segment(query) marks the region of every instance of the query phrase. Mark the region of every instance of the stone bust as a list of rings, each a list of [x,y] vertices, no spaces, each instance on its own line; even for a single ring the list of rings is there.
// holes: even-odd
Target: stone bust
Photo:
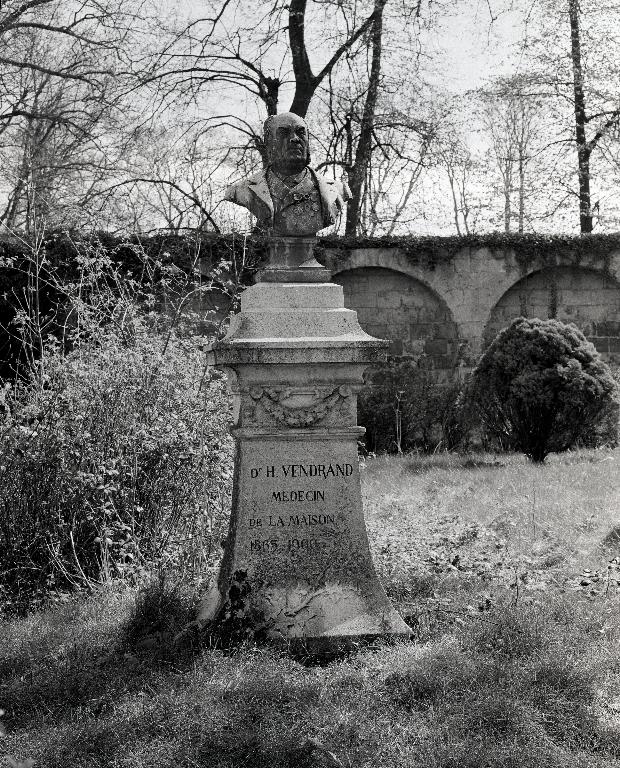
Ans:
[[[309,138],[307,125],[301,117],[291,112],[269,117],[264,124],[264,137],[268,166],[258,173],[233,185],[226,190],[225,199],[248,209],[257,219],[257,226],[269,234],[287,237],[313,237],[320,230],[334,224],[350,194],[347,186],[323,176],[310,167]]]

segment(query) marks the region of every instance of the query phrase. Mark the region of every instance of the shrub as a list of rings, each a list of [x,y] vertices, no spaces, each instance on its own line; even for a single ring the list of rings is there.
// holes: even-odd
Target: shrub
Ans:
[[[231,442],[227,430],[230,405],[221,373],[205,371],[205,358],[195,340],[179,338],[173,331],[165,338],[151,329],[148,321],[136,314],[121,333],[112,326],[65,356],[55,347],[47,347],[29,380],[5,391],[5,408],[0,420],[0,586],[9,602],[29,603],[33,596],[53,589],[77,587],[129,574],[136,575],[155,564],[195,570],[206,569],[209,558],[219,554],[219,541],[227,511],[229,486],[232,471]]]
[[[171,660],[176,654],[178,658],[191,647],[194,638],[193,631],[196,624],[194,620],[196,609],[195,593],[193,586],[179,580],[176,573],[160,571],[156,577],[147,582],[136,592],[133,606],[123,629],[123,646],[131,653],[147,654],[157,658]],[[183,637],[187,642],[181,643]]]
[[[552,320],[518,318],[500,332],[483,355],[472,375],[465,397],[467,410],[476,414],[483,429],[503,449],[522,451],[532,461],[542,463],[549,452],[561,452],[577,445],[579,440],[594,433],[617,407],[617,387],[609,369],[594,347],[574,325]]]
[[[458,393],[458,385],[452,382],[440,384],[431,372],[420,369],[414,361],[397,358],[389,358],[385,365],[372,369],[368,382],[358,397],[358,422],[366,428],[366,448],[370,451],[400,452],[415,449],[431,452],[442,443],[449,448],[462,439],[460,427],[454,417],[454,406]]]
[[[618,445],[620,421],[620,398],[616,397],[608,400],[604,406],[601,413],[600,418],[591,424],[578,439],[577,444],[579,447],[590,448],[595,448],[603,446],[614,447]],[[616,387],[616,391],[620,393],[620,370],[616,368],[611,371]]]
[[[141,280],[122,269],[97,239],[89,243],[74,243],[69,276],[42,246],[27,249],[18,263],[14,258],[1,265],[29,278],[36,275],[57,294],[58,302],[47,315],[37,292],[24,292],[10,329],[18,354],[13,377],[0,389],[0,605],[28,607],[35,596],[123,576],[140,577],[145,569],[176,567],[182,572],[203,573],[209,561],[218,558],[232,472],[232,445],[227,429],[231,405],[220,373],[207,370],[199,332],[204,329],[204,316],[187,311],[193,297],[210,287],[194,285],[192,274],[172,270],[159,260],[151,260],[138,243],[130,247],[144,273]]]

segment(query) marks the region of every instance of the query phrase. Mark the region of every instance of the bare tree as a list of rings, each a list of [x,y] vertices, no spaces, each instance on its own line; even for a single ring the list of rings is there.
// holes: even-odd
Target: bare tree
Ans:
[[[95,93],[87,83],[56,79],[50,74],[31,70],[20,73],[22,101],[28,105],[28,112],[5,123],[1,151],[7,198],[6,206],[0,215],[0,221],[10,229],[20,229],[29,234],[34,230],[37,218],[51,224],[67,223],[74,218],[67,210],[88,195],[93,179],[104,174],[111,160],[112,146],[109,135],[109,112],[111,106],[105,84],[100,83]],[[101,148],[102,132],[107,132],[106,152]],[[33,46],[33,50],[41,54],[42,46]]]
[[[309,58],[305,38],[305,23],[307,0],[290,0],[288,32],[295,82],[295,93],[289,110],[305,118],[311,101],[319,85],[330,76],[339,60],[348,52],[363,35],[370,33],[372,37],[374,74],[377,81],[380,73],[380,65],[383,10],[387,0],[375,0],[373,10],[361,23],[350,26],[344,39],[318,73],[314,75]],[[344,8],[343,3],[334,3],[334,5]],[[374,90],[376,86],[369,86],[369,93]],[[373,71],[369,77],[373,82]]]
[[[598,109],[593,113],[586,111],[586,90],[585,69],[582,53],[581,12],[578,0],[567,0],[571,40],[571,57],[573,80],[573,96],[575,139],[577,149],[579,194],[580,229],[582,233],[593,232],[593,223],[591,193],[591,171],[590,164],[592,154],[603,138],[620,124],[620,100],[616,94],[616,107]],[[594,126],[589,138],[587,132],[588,123]]]
[[[353,3],[353,14],[349,3],[329,0],[314,3],[325,22],[325,29],[335,29],[321,41],[321,49],[334,37],[334,48],[321,68],[315,73],[310,60],[307,36],[308,9],[306,0],[276,1],[272,3],[259,2],[248,14],[247,5],[239,0],[209,0],[209,15],[194,19],[176,32],[173,39],[157,57],[144,81],[157,82],[165,92],[197,101],[206,90],[220,89],[225,94],[249,95],[259,103],[267,116],[276,114],[280,109],[281,88],[292,78],[296,87],[288,110],[305,117],[312,98],[321,84],[327,80],[342,57],[353,48],[374,23],[375,11],[357,20],[357,6]],[[264,155],[260,129],[238,113],[212,115],[209,119],[215,122],[227,122],[247,138],[248,145]]]
[[[179,33],[174,43],[159,59],[149,79],[197,99],[207,87],[222,89],[222,93],[244,93],[254,98],[260,112],[270,116],[279,110],[284,88],[294,88],[289,110],[305,117],[313,99],[320,93],[320,100],[329,101],[330,122],[321,126],[321,139],[327,151],[327,164],[335,169],[339,165],[345,169],[353,196],[347,207],[347,234],[360,228],[360,212],[368,203],[367,179],[373,154],[379,146],[376,112],[383,91],[382,60],[386,0],[329,0],[292,0],[288,2],[258,3],[240,25],[239,1],[211,1],[209,14],[188,24]],[[210,127],[232,125],[242,137],[246,148],[257,150],[266,163],[259,120],[255,122],[239,112],[213,114],[206,119]],[[350,100],[348,112],[334,116],[345,100],[333,100],[334,81],[346,76],[350,69],[356,69],[359,88],[356,96]],[[412,8],[398,8],[399,16],[390,29],[395,38],[402,38],[402,28],[416,23],[422,7],[421,0]],[[345,136],[345,163],[333,157]],[[411,66],[411,49],[407,51],[407,64]],[[330,126],[337,132],[338,136],[329,136]],[[310,59],[320,59],[318,68]]]
[[[483,187],[478,176],[478,161],[468,146],[456,122],[452,120],[445,120],[433,144],[433,154],[437,168],[445,173],[449,185],[452,207],[453,220],[457,236],[469,235],[475,232],[478,218],[483,206],[477,192]]]
[[[222,168],[233,151],[228,148],[221,149],[221,141],[192,126],[176,125],[172,127],[159,126],[150,130],[134,148],[131,161],[125,164],[124,171],[125,179],[107,187],[106,205],[120,192],[125,201],[125,221],[137,221],[137,231],[150,231],[160,229],[178,233],[184,230],[220,230],[215,215],[224,191],[224,178]]]
[[[359,226],[362,192],[365,182],[371,157],[373,132],[380,85],[383,36],[383,13],[387,0],[375,0],[374,17],[371,35],[371,63],[366,94],[361,118],[359,134],[353,162],[348,170],[349,184],[352,195],[347,203],[346,235],[351,236],[356,234]]]
[[[511,232],[513,218],[517,219],[518,232],[523,233],[525,220],[526,182],[528,167],[533,155],[533,144],[537,106],[536,99],[530,94],[527,79],[516,77],[497,81],[492,87],[481,90],[478,95],[482,102],[482,119],[487,132],[491,140],[491,150],[500,176],[504,203],[503,208],[504,232]],[[516,209],[516,217],[513,211],[513,199],[516,193],[517,198]]]
[[[0,177],[6,198],[4,209],[0,209],[0,221],[6,227],[32,233],[41,221],[47,226],[82,226],[94,212],[101,211],[101,192],[118,174],[140,131],[140,121],[145,119],[152,106],[147,97],[136,92],[134,60],[141,52],[137,42],[148,26],[139,4],[129,10],[118,0],[84,0],[67,3],[56,0],[37,0],[28,2],[6,2],[0,8],[0,39],[3,43],[0,77],[0,156],[3,162]]]
[[[26,95],[14,84],[21,72],[45,74],[57,82],[66,81],[89,83],[96,88],[104,75],[119,75],[120,69],[127,64],[124,47],[127,28],[137,16],[137,9],[128,14],[120,0],[82,0],[66,3],[55,0],[8,0],[0,4],[0,40],[2,44],[0,83],[0,121],[4,123],[18,117],[42,117],[41,113],[32,110]],[[53,48],[70,47],[72,54],[70,62],[65,57],[43,58],[31,55],[33,39],[49,41]]]
[[[576,151],[576,182],[571,193],[578,200],[580,232],[587,233],[593,231],[593,213],[599,202],[592,202],[593,183],[598,187],[604,184],[604,168],[600,164],[595,175],[592,167],[594,152],[600,157],[605,155],[607,144],[612,141],[620,123],[620,101],[616,84],[620,73],[619,62],[620,50],[620,6],[609,4],[603,8],[593,0],[555,0],[541,6],[532,23],[534,31],[522,47],[523,56],[539,66],[536,75],[531,77],[531,82],[547,100],[548,107],[555,109],[556,135],[549,137],[548,146],[551,150],[559,144]]]

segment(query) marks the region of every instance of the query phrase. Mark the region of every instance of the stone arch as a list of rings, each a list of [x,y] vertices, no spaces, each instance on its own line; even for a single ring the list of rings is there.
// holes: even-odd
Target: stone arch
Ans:
[[[556,318],[565,322],[575,323],[596,347],[606,360],[614,365],[620,365],[620,284],[612,277],[599,271],[566,265],[539,270],[525,276],[504,293],[492,310],[484,332],[484,345],[488,345],[498,332],[519,316],[546,318]]]
[[[457,326],[445,301],[434,291],[419,280],[396,270],[375,266],[346,269],[333,275],[333,281],[343,286],[346,307],[357,310],[360,325],[372,336],[392,340],[390,354],[408,356],[419,359],[421,365],[438,370],[451,370],[455,366],[459,348],[459,342]]]

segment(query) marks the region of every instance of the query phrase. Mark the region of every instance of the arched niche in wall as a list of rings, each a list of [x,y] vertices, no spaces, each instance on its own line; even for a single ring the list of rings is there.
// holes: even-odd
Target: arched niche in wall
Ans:
[[[372,336],[392,340],[390,354],[408,356],[419,359],[422,366],[440,370],[450,370],[455,366],[459,347],[457,328],[449,309],[443,300],[432,290],[421,282],[401,272],[379,267],[362,267],[339,272],[332,277],[333,281],[343,286],[346,307],[357,310],[360,325]]]
[[[592,342],[607,361],[615,365],[620,365],[620,286],[614,279],[603,273],[574,266],[559,266],[533,273],[521,279],[506,292],[497,303],[492,311],[484,332],[484,341],[487,346],[498,332],[519,316],[557,319],[576,324]]]

